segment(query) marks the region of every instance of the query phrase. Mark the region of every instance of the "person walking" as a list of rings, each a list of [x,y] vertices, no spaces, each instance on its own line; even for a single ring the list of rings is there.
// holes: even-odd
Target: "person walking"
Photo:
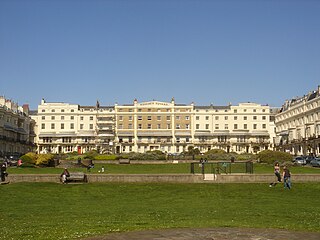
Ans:
[[[277,185],[277,183],[281,182],[281,180],[280,167],[278,162],[276,162],[274,166],[274,173],[277,179],[277,181],[275,182],[270,183],[269,187],[273,187]]]
[[[291,188],[291,174],[289,169],[287,168],[289,167],[284,166],[283,169],[283,174],[284,188],[292,189]]]

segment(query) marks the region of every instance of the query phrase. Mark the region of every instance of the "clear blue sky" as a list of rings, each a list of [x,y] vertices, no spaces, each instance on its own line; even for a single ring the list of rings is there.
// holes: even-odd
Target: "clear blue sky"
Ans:
[[[301,96],[316,88],[320,83],[320,1],[314,0],[288,1],[246,0],[126,0],[0,0],[0,94],[20,104],[28,103],[35,110],[43,97],[49,102],[66,102],[84,105],[95,105],[97,98],[104,105],[132,103],[135,97],[141,102],[150,100],[169,101],[174,97],[177,103],[189,103],[193,102],[197,105],[224,105],[250,101],[277,107],[282,105],[285,100],[297,96]]]

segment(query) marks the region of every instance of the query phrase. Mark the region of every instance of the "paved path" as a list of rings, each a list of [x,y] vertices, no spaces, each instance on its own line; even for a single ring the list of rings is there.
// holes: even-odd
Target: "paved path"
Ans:
[[[87,238],[87,240],[299,240],[303,239],[310,240],[320,240],[320,233],[306,232],[297,232],[284,230],[272,229],[263,229],[241,228],[207,228],[205,229],[179,229],[157,230],[138,231],[134,232],[122,233],[114,233],[103,236],[92,238]]]

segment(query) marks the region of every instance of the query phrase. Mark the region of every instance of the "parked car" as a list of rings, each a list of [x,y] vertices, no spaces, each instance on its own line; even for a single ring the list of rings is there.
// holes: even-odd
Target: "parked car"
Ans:
[[[314,167],[320,167],[320,158],[314,158],[314,159],[310,161],[310,165]]]
[[[299,165],[306,165],[306,160],[304,156],[299,156],[297,157],[296,157],[293,159],[293,163]]]
[[[310,164],[310,162],[314,159],[316,158],[313,156],[307,156],[305,157],[306,163],[306,164]]]

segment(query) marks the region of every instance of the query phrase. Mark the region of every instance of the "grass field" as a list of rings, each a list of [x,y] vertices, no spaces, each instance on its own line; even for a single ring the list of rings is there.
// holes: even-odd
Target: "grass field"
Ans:
[[[266,228],[278,228],[292,230],[320,232],[320,183],[296,183],[291,190],[283,189],[282,184],[270,189],[267,184],[124,184],[107,183],[101,184],[72,184],[64,185],[52,183],[17,183],[0,186],[0,218],[1,222],[0,231],[0,239],[78,239],[96,235],[102,235],[107,233],[146,229],[189,227],[243,227]]]

